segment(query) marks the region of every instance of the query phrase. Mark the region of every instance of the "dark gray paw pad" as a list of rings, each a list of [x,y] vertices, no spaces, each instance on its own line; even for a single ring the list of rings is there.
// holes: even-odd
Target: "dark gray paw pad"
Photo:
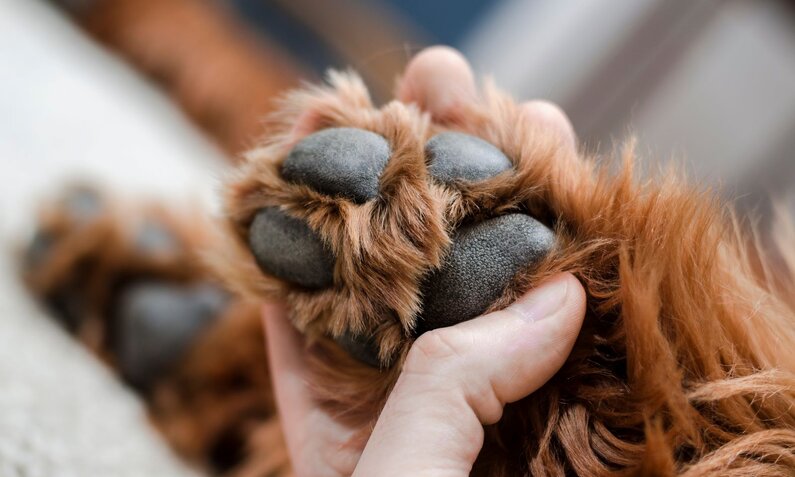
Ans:
[[[453,325],[473,318],[481,314],[500,296],[515,274],[529,265],[539,262],[554,246],[554,234],[550,229],[531,217],[523,214],[516,213],[490,219],[480,223],[463,227],[454,234],[451,248],[442,267],[429,277],[424,290],[425,300],[422,313],[418,322],[418,333]]]
[[[368,365],[376,368],[380,367],[380,361],[378,355],[378,350],[377,343],[370,336],[354,335],[349,332],[335,339],[336,343],[350,354],[354,358]]]
[[[390,157],[390,148],[385,138],[372,132],[354,128],[331,128],[316,132],[304,138],[294,147],[283,164],[281,172],[284,179],[293,183],[307,185],[318,191],[329,195],[346,197],[357,203],[363,203],[378,196],[380,176]]]
[[[71,334],[77,333],[84,317],[86,307],[85,298],[81,293],[82,288],[81,284],[69,283],[53,291],[50,295],[45,298],[47,306],[52,310],[51,316],[67,330]]]
[[[165,224],[151,220],[145,220],[137,232],[134,240],[135,246],[138,250],[144,253],[172,253],[178,250],[179,246],[179,239],[169,230]]]
[[[85,224],[98,217],[103,210],[103,201],[99,194],[91,188],[79,186],[71,188],[60,198],[58,205],[63,213],[77,225]],[[38,229],[35,234],[25,253],[25,264],[29,267],[36,267],[43,264],[60,237],[55,236],[51,230]]]
[[[334,258],[321,239],[303,220],[290,216],[275,207],[266,207],[257,213],[249,229],[249,245],[259,267],[265,272],[292,283],[309,288],[321,288],[331,285],[333,281]]]
[[[34,268],[43,265],[57,241],[56,237],[48,231],[44,230],[37,230],[25,251],[24,260],[25,266],[29,268]]]
[[[62,205],[65,211],[74,219],[80,221],[86,221],[94,218],[98,216],[102,210],[103,206],[103,201],[99,194],[94,190],[88,187],[75,187],[67,192],[62,201]]]
[[[484,180],[495,176],[511,168],[512,164],[502,151],[493,145],[477,137],[457,132],[445,132],[436,135],[426,143],[426,153],[429,163],[429,171],[432,177],[446,185],[458,181],[467,181],[472,182]]]
[[[221,313],[228,300],[227,294],[214,286],[206,284],[184,286],[167,283],[149,282],[131,286],[121,295],[118,306],[113,339],[121,375],[132,385],[140,389],[146,389],[183,356],[197,335]]]

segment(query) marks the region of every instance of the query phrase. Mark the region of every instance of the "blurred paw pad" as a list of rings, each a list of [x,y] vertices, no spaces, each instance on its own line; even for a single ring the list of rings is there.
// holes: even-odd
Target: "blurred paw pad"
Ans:
[[[75,187],[67,193],[63,199],[63,208],[73,217],[78,220],[88,220],[97,217],[102,210],[103,204],[102,199],[97,191],[88,187]]]
[[[146,390],[181,358],[199,333],[219,316],[229,299],[226,293],[214,286],[208,284],[184,285],[161,282],[143,282],[129,287],[120,298],[117,310],[113,340],[120,371],[125,380],[138,389]]]
[[[137,231],[134,240],[135,246],[140,252],[149,254],[168,253],[172,253],[179,249],[178,238],[169,230],[165,224],[152,220],[146,220],[141,225]]]

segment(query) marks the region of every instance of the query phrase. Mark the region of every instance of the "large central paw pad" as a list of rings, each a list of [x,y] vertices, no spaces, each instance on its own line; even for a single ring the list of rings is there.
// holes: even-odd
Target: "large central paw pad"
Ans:
[[[210,284],[180,285],[163,282],[141,282],[126,289],[120,298],[112,339],[117,355],[119,370],[127,382],[140,389],[148,389],[184,355],[197,336],[218,317],[227,304],[228,298],[224,292]]]
[[[554,245],[554,236],[551,230],[527,214],[512,213],[460,228],[454,235],[452,246],[441,268],[432,273],[425,288],[425,302],[421,318],[418,322],[418,329],[420,333],[431,329],[448,326],[470,319],[486,311],[500,296],[513,277],[524,268],[541,260]]]

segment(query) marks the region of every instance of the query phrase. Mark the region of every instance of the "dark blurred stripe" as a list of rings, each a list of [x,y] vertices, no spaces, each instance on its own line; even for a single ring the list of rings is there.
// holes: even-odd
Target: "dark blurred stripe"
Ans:
[[[415,23],[387,2],[356,0],[336,0],[332,2],[319,2],[312,0],[233,0],[243,18],[257,29],[264,31],[298,57],[308,59],[318,74],[330,67],[342,68],[353,67],[363,76],[376,100],[385,100],[391,96],[395,80],[413,53],[430,43],[430,36]]]

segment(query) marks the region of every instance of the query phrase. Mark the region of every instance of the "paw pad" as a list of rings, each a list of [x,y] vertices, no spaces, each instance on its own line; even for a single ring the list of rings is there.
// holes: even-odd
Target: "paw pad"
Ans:
[[[418,324],[418,333],[433,329],[452,325],[475,317],[487,310],[519,271],[543,258],[554,245],[554,233],[529,215],[515,213],[494,218],[461,228],[454,234],[451,248],[441,268],[430,275],[425,287],[425,305]]]
[[[460,180],[472,182],[489,179],[511,168],[512,164],[502,151],[493,145],[477,137],[457,132],[443,132],[432,137],[426,144],[426,154],[429,160],[428,170],[433,178],[447,185]]]
[[[369,131],[353,128],[331,128],[316,132],[302,139],[292,150],[282,165],[282,177],[289,182],[307,185],[319,192],[334,196],[346,197],[357,203],[362,203],[377,197],[379,188],[379,178],[390,157],[390,148],[384,137]]]
[[[76,187],[68,192],[63,199],[63,207],[70,215],[79,220],[89,220],[99,215],[102,210],[103,204],[102,199],[96,191],[87,187]]]
[[[264,271],[287,281],[308,288],[320,288],[328,286],[333,282],[334,258],[320,238],[303,220],[290,216],[275,207],[266,207],[257,213],[249,229],[249,245],[260,268]]]
[[[168,283],[149,282],[132,285],[120,298],[114,340],[120,371],[127,381],[140,389],[146,389],[185,353],[197,335],[218,316],[227,303],[228,297],[223,291],[209,284],[184,286]]]
[[[158,222],[153,220],[146,220],[140,227],[134,240],[136,248],[143,253],[163,253],[174,252],[179,248],[178,238],[173,235],[164,224]]]
[[[376,368],[380,366],[378,355],[378,346],[372,336],[368,336],[354,335],[348,332],[335,339],[335,342],[350,355],[357,360],[368,365]]]

